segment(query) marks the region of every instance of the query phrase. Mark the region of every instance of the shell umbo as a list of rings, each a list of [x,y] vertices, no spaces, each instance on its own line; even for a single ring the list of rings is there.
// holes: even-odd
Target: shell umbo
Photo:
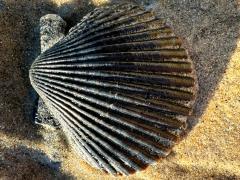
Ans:
[[[96,9],[87,15],[75,26],[70,30],[68,34],[51,48],[42,53],[33,63],[30,70],[30,79],[33,86],[55,118],[59,121],[70,142],[78,154],[93,166],[113,174],[129,174],[142,169],[159,158],[167,156],[186,128],[186,121],[191,112],[194,101],[195,91],[195,80],[192,61],[190,60],[186,51],[182,46],[182,42],[165,23],[151,12],[145,10],[135,5],[123,4]]]

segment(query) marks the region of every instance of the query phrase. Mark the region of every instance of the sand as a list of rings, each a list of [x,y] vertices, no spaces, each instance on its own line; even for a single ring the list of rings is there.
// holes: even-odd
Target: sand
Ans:
[[[128,177],[119,177],[115,179],[240,179],[240,59],[240,43],[239,39],[240,25],[240,15],[238,3],[232,0],[206,1],[167,0],[157,1],[136,1],[152,9],[172,26],[177,34],[181,37],[188,48],[195,65],[199,84],[199,91],[194,111],[189,123],[191,128],[189,133],[174,149],[168,157],[142,171]],[[39,31],[38,25],[40,17],[48,13],[58,13],[72,26],[85,14],[97,6],[101,6],[110,2],[106,0],[85,1],[81,0],[55,0],[51,1],[25,0],[19,1],[7,0],[0,2],[0,134],[0,179],[113,179],[113,177],[92,168],[79,158],[75,154],[67,144],[60,130],[55,131],[43,129],[32,122],[36,100],[36,95],[30,85],[28,77],[28,70],[31,63],[40,52]]]

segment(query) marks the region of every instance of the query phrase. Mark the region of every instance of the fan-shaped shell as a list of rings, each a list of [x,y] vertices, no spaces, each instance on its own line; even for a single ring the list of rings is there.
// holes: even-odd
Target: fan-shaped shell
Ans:
[[[113,174],[129,174],[142,169],[160,157],[164,157],[168,155],[172,148],[186,128],[186,120],[191,111],[194,99],[195,81],[192,62],[188,57],[186,50],[182,46],[181,41],[165,23],[156,17],[152,12],[146,11],[137,6],[124,4],[96,9],[84,17],[81,22],[71,29],[66,37],[38,57],[32,65],[30,72],[31,83],[46,104],[50,111],[60,123],[70,142],[81,156],[91,165]]]

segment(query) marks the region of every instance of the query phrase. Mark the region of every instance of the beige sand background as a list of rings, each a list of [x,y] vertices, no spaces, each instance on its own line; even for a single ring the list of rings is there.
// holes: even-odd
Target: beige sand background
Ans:
[[[35,96],[28,79],[28,69],[32,61],[40,51],[38,22],[40,17],[48,13],[58,13],[72,26],[85,14],[96,7],[108,4],[109,0],[94,0],[90,1],[82,0],[8,0],[0,1],[0,179],[113,179],[240,179],[240,42],[239,38],[240,28],[240,15],[239,2],[232,0],[214,0],[192,1],[182,0],[136,1],[148,8],[152,8],[158,15],[166,20],[183,40],[188,48],[196,68],[199,84],[199,92],[194,112],[189,122],[191,130],[187,137],[176,146],[170,156],[149,167],[143,171],[127,177],[113,177],[90,167],[73,153],[65,141],[61,131],[46,130],[34,125],[32,121],[34,102]]]

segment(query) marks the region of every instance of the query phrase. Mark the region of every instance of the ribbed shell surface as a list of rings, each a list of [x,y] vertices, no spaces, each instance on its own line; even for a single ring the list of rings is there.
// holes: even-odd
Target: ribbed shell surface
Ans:
[[[192,109],[195,93],[195,81],[192,62],[188,57],[186,50],[182,46],[181,41],[161,19],[156,18],[154,14],[135,5],[123,4],[96,9],[81,20],[79,24],[72,28],[66,36],[51,48],[40,55],[33,63],[30,70],[30,79],[33,86],[45,103],[49,110],[60,123],[70,143],[75,149],[77,153],[91,165],[112,174],[131,174],[146,167],[160,158],[168,155],[174,145],[185,130],[187,119]]]

